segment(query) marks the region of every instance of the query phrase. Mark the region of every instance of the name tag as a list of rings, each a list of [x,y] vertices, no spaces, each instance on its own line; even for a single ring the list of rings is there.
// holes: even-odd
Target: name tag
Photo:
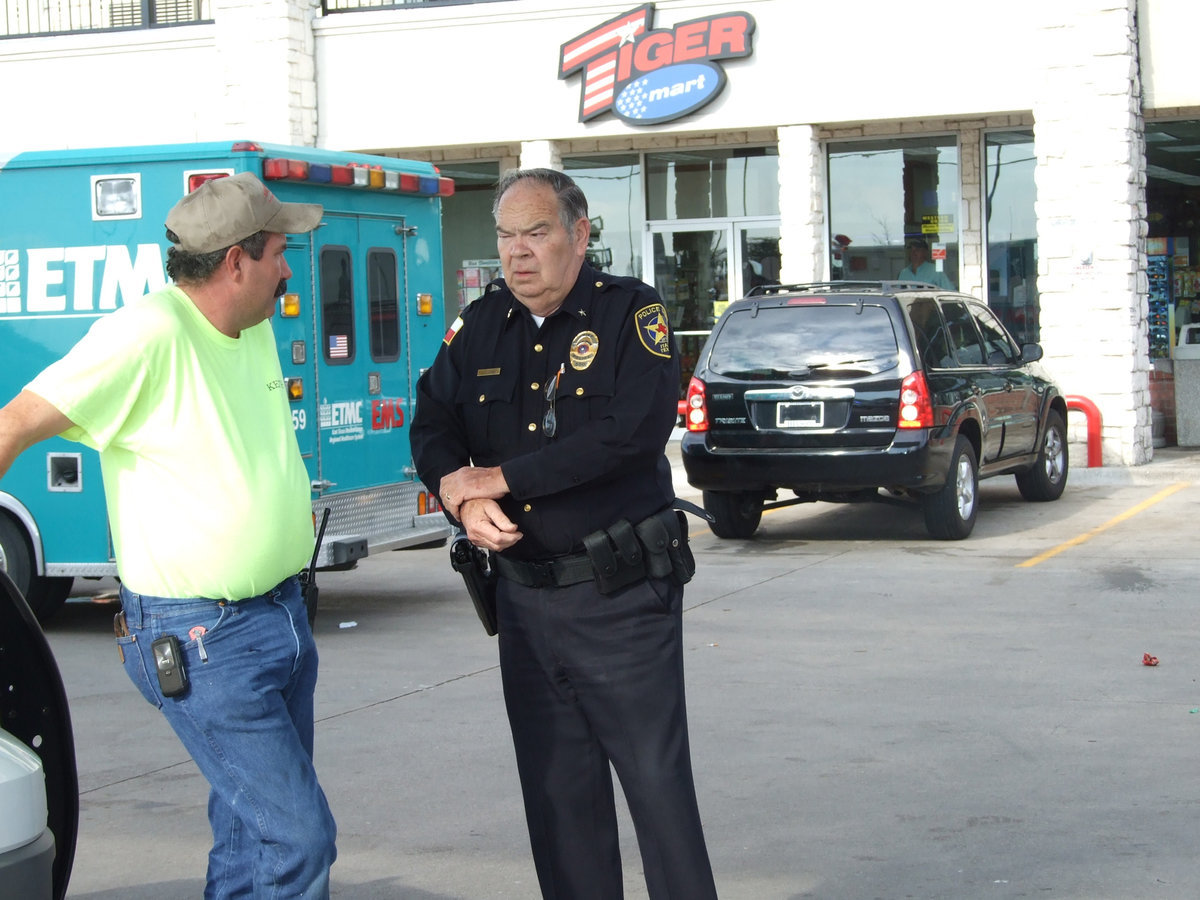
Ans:
[[[494,368],[482,368],[476,371],[478,377],[499,375],[501,372],[501,368],[498,367]]]

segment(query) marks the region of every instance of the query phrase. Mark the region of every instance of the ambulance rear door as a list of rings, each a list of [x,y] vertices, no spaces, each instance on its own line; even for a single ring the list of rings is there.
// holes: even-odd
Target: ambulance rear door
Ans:
[[[414,402],[406,308],[405,228],[403,218],[363,214],[349,215],[327,211],[319,228],[313,235],[314,331],[316,430],[308,439],[316,444],[317,464],[313,491],[343,493],[414,480],[407,427]]]

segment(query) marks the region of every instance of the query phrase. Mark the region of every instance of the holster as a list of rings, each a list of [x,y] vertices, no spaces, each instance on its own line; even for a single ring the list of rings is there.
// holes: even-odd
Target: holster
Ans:
[[[489,553],[479,549],[472,545],[465,533],[459,532],[453,539],[450,546],[450,556],[452,568],[461,574],[478,616],[488,636],[495,636],[498,630],[496,593],[498,574]]]
[[[689,548],[686,522],[682,513],[668,507],[633,526],[623,518],[606,529],[601,529],[584,537],[583,543],[594,571],[598,590],[603,594],[609,594],[647,577],[672,577],[680,586],[691,580],[695,570],[694,558]]]
[[[314,577],[306,570],[299,573],[300,592],[307,611],[307,617],[311,629],[314,625],[319,599],[319,590]]]

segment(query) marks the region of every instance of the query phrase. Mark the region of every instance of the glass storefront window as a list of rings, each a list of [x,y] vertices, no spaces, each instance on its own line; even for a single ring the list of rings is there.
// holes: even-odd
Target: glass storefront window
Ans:
[[[990,133],[985,136],[986,172],[984,186],[987,251],[987,302],[1019,343],[1039,341],[1039,301],[1037,289],[1037,233],[1035,207],[1036,192],[1034,174],[1036,162],[1033,133],[1026,131]]]
[[[455,193],[442,201],[443,266],[446,326],[456,318],[460,310],[480,295],[488,282],[500,272],[494,219],[491,212],[495,188],[499,179],[499,162],[441,163],[439,172],[455,181]]]
[[[1174,356],[1183,326],[1200,322],[1200,119],[1147,122],[1145,130],[1146,152],[1146,194],[1148,227],[1147,252],[1149,350],[1151,358],[1164,359]]]
[[[642,234],[644,227],[640,157],[636,154],[617,154],[605,156],[572,157],[562,159],[564,170],[579,186],[587,199],[592,225],[592,232],[588,250],[588,260],[595,267],[615,275],[642,277]]]
[[[901,271],[914,266],[917,278],[958,287],[960,183],[959,154],[954,136],[897,138],[830,144],[828,151],[830,246],[830,275],[831,279],[888,280],[899,278]],[[909,245],[925,243],[928,256],[924,261]]]
[[[772,147],[722,150],[679,150],[647,154],[647,217],[651,220],[691,219],[760,216],[777,216],[779,212],[778,150]]]

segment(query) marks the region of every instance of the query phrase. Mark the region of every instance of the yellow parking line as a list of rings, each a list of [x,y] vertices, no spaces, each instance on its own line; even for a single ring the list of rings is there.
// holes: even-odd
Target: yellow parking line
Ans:
[[[1097,535],[1145,510],[1175,493],[1190,485],[1190,482],[1182,482],[1164,489],[1153,496],[1129,509],[1114,518],[1043,553],[1019,563],[1016,567],[1032,567],[1063,552],[1068,549],[1082,544]]]

